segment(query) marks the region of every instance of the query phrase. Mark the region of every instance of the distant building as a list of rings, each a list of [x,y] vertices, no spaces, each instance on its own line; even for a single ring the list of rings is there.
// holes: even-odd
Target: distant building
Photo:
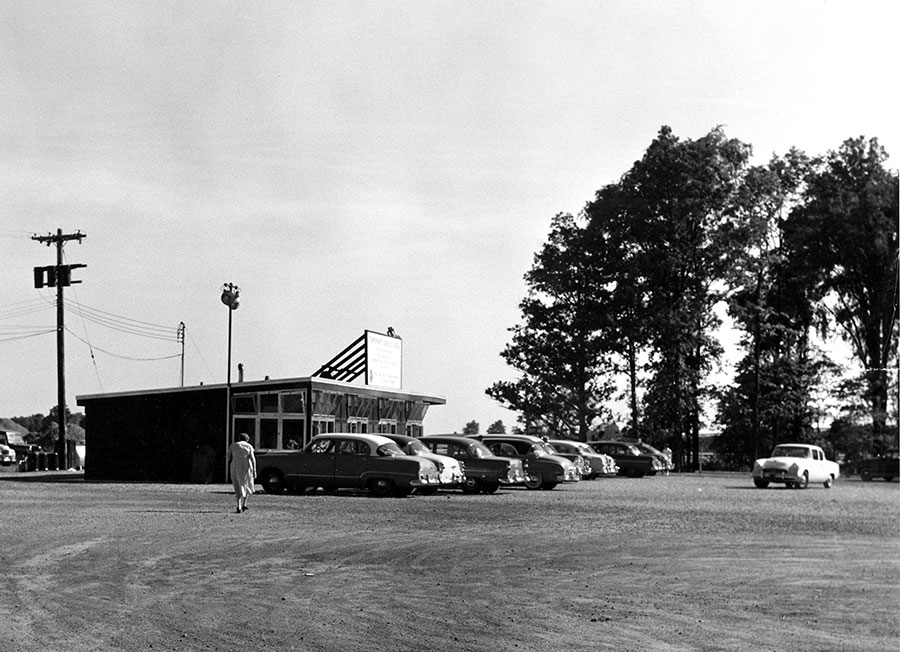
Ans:
[[[87,457],[85,467],[85,479],[172,482],[226,482],[225,456],[230,443],[228,433],[228,384],[77,396],[77,404],[83,407]],[[324,378],[316,377],[238,382],[231,385],[231,435],[246,432],[255,448],[291,448],[304,446],[313,435],[326,432],[393,433],[421,436],[428,407],[447,403],[444,398],[360,385]]]

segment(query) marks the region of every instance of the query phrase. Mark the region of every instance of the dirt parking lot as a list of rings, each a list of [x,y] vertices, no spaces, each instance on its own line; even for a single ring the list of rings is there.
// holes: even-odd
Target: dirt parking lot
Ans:
[[[252,496],[249,512],[235,515],[228,486],[87,483],[77,474],[48,475],[0,472],[0,650],[13,652],[188,651],[277,650],[534,652],[564,650],[768,651],[897,650],[900,639],[900,484],[842,479],[832,488],[755,490],[746,475],[691,474],[639,479],[609,478],[560,487],[552,491],[502,490],[494,495],[441,494],[380,500],[363,495]]]

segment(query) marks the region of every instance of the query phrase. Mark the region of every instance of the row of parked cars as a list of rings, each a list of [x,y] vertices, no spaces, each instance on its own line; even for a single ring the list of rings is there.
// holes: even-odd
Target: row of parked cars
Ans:
[[[267,493],[301,493],[321,488],[328,491],[344,488],[367,489],[377,496],[404,496],[414,492],[428,494],[441,489],[458,489],[466,493],[494,493],[502,486],[523,486],[529,489],[551,490],[560,484],[618,474],[639,477],[667,469],[665,456],[657,451],[659,457],[644,453],[623,442],[578,442],[566,440],[547,440],[527,435],[430,435],[419,438],[390,434],[329,433],[315,436],[303,450],[261,449],[256,452],[259,483]]]

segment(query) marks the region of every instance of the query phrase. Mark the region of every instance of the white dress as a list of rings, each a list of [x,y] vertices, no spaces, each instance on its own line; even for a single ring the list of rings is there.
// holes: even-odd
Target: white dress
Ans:
[[[244,499],[254,492],[254,480],[256,476],[256,464],[253,446],[241,440],[231,445],[228,454],[230,472],[235,493]]]

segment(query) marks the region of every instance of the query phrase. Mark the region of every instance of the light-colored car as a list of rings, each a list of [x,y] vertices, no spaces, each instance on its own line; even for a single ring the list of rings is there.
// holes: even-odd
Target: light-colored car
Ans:
[[[16,453],[13,449],[8,446],[4,444],[0,444],[0,463],[4,466],[9,466],[16,461]]]
[[[462,487],[466,481],[464,463],[450,456],[435,453],[423,444],[420,440],[410,436],[395,434],[380,434],[395,442],[406,455],[420,456],[433,462],[438,469],[440,482],[439,486],[420,487],[416,492],[424,494],[432,494],[440,488],[445,489]]]
[[[618,471],[614,461],[610,456],[596,452],[584,442],[569,440],[550,439],[548,443],[561,454],[580,456],[585,465],[582,471],[582,479],[593,479],[605,475],[615,475]]]
[[[752,473],[754,485],[758,488],[765,488],[771,483],[782,483],[788,488],[806,488],[810,482],[823,484],[825,488],[830,488],[840,475],[839,464],[826,459],[824,452],[820,447],[808,444],[788,443],[776,446],[769,458],[762,458],[755,461]]]

